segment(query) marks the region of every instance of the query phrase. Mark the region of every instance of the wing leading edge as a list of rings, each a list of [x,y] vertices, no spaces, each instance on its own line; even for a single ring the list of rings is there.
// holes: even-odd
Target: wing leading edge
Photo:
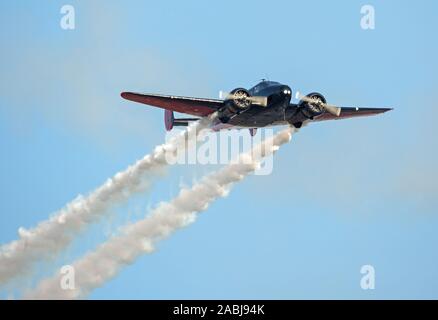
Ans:
[[[208,99],[189,97],[165,95],[151,94],[143,94],[128,92],[121,93],[122,98],[132,101],[157,107],[164,109],[196,116],[203,117],[207,116],[216,111],[223,105],[223,100],[213,99]]]

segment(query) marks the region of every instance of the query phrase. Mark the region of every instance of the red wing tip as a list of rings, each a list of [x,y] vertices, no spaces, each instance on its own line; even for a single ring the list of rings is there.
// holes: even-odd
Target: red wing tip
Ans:
[[[127,99],[128,99],[131,93],[129,92],[123,92],[120,94],[122,98]]]

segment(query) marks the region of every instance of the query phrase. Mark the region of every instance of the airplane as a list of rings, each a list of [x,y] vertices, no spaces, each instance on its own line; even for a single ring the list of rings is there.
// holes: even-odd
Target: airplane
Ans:
[[[258,128],[282,125],[290,125],[300,129],[304,123],[376,115],[392,110],[392,108],[378,108],[340,107],[326,103],[326,99],[322,94],[315,92],[303,96],[297,93],[298,103],[291,103],[292,91],[288,85],[262,79],[263,80],[250,89],[238,88],[225,95],[224,99],[214,99],[154,94],[144,94],[129,92],[122,92],[121,97],[128,100],[165,109],[164,118],[165,127],[168,132],[175,126],[186,126],[190,123],[217,112],[211,124],[211,129],[215,131],[235,128],[239,129],[248,128],[252,137],[256,134]],[[182,113],[197,117],[178,119],[174,118],[174,112]]]

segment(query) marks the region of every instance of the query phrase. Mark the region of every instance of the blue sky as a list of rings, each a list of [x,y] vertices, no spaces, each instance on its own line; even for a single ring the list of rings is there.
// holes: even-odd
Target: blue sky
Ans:
[[[60,28],[60,9],[66,2],[52,1],[43,5],[40,1],[4,2],[0,3],[0,137],[1,159],[0,243],[16,240],[18,227],[33,227],[79,194],[84,195],[164,141],[163,111],[121,100],[119,93],[126,90],[217,97],[218,91],[253,85],[263,77],[289,84],[294,91],[320,91],[332,102],[340,105],[391,106],[396,110],[379,117],[315,124],[305,128],[275,155],[274,172],[268,176],[252,176],[235,186],[229,196],[214,203],[194,224],[161,243],[154,254],[144,256],[90,296],[94,299],[115,298],[151,299],[180,298],[279,298],[438,298],[437,207],[438,150],[436,135],[437,103],[434,98],[438,83],[438,45],[435,40],[438,27],[436,1],[320,1],[221,1],[216,2],[194,1],[68,1],[76,10],[76,30],[67,31]],[[181,182],[188,184],[206,173],[206,168],[192,166],[187,168],[171,168],[168,176],[157,184],[153,190],[115,209],[110,219],[92,227],[59,259],[40,265],[40,275],[51,275],[58,266],[72,261],[102,241],[121,224],[139,218],[158,202],[176,196]],[[360,267],[366,264],[374,265],[376,272],[376,289],[365,291],[360,288]],[[367,3],[373,5],[376,13],[376,29],[365,31],[360,28],[360,8]],[[2,298],[10,293],[2,290]]]

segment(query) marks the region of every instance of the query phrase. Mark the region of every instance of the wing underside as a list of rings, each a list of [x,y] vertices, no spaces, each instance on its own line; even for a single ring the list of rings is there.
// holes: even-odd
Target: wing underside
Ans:
[[[165,109],[181,113],[189,114],[194,116],[203,117],[207,116],[216,111],[223,105],[223,100],[213,99],[208,99],[189,97],[149,94],[143,94],[128,92],[123,92],[121,95],[124,99]]]
[[[128,92],[123,92],[121,95],[124,99],[169,110],[176,112],[187,114],[199,117],[205,117],[213,113],[219,109],[224,105],[224,101],[217,99],[209,99],[189,97],[153,94],[143,94]],[[326,112],[314,118],[313,121],[320,121],[335,120],[358,117],[370,116],[380,114],[393,109],[389,108],[368,108],[346,107],[342,107],[341,112],[339,116]],[[296,109],[297,105],[290,105]]]
[[[343,107],[342,106],[340,116],[336,116],[327,112],[324,113],[316,117],[315,117],[313,121],[319,121],[334,120],[350,118],[359,117],[370,116],[379,114],[392,110],[391,108],[365,108],[347,107]]]

